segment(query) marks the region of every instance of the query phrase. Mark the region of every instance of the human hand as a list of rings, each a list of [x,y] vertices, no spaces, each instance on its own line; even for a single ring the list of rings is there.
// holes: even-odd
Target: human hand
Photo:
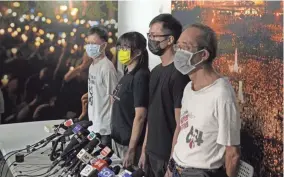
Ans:
[[[132,166],[134,164],[135,150],[136,149],[131,149],[129,148],[124,158],[123,163],[123,167],[127,168],[128,167]]]
[[[89,57],[88,56],[86,53],[86,51],[83,56],[81,65],[79,66],[81,70],[85,70],[88,66],[89,67],[93,60]]]
[[[167,171],[165,175],[163,176],[166,177],[172,177],[173,175],[169,168],[170,167],[167,167]]]
[[[88,99],[84,100],[82,102],[82,113],[81,113],[84,117],[86,115],[87,111]]]
[[[144,150],[141,154],[139,161],[138,166],[140,169],[145,170],[145,168],[146,156]]]
[[[86,94],[82,95],[81,100],[82,103],[86,101],[88,101],[88,93],[84,93]]]

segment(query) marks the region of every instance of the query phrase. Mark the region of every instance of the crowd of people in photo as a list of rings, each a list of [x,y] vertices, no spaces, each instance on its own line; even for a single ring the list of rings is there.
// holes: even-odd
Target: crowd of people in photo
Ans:
[[[74,44],[66,42],[66,44],[59,44],[60,36],[56,35],[51,43],[37,47],[33,42],[35,37],[32,30],[26,33],[29,40],[24,43],[21,39],[14,38],[8,33],[0,35],[1,43],[0,56],[1,54],[1,81],[0,86],[3,93],[5,104],[5,111],[2,115],[0,121],[2,124],[34,121],[51,120],[65,118],[71,118],[78,117],[81,113],[81,96],[87,91],[87,87],[81,86],[87,84],[88,78],[88,73],[87,68],[73,75],[72,70],[83,62],[83,60],[87,60],[87,55],[83,56],[84,52],[84,38],[77,40],[77,47],[74,51]],[[115,64],[116,60],[112,49],[115,45],[116,37],[112,36],[114,43],[109,43],[106,52],[109,59]],[[110,25],[109,32],[115,34],[116,30],[113,25]],[[70,35],[65,38],[66,41],[74,40]],[[13,54],[13,47],[17,47],[17,52]],[[70,99],[69,95],[72,95],[72,99]],[[53,50],[50,49],[52,45]]]
[[[238,72],[231,69],[235,62],[234,55],[224,54],[217,56],[218,42],[215,32],[208,26],[201,24],[193,24],[182,31],[181,23],[170,14],[159,14],[149,24],[149,32],[146,39],[142,33],[134,31],[125,33],[109,44],[110,30],[113,34],[115,29],[102,26],[91,27],[86,35],[86,40],[81,41],[74,51],[74,44],[60,44],[54,43],[55,50],[50,51],[50,46],[44,45],[37,47],[28,42],[24,44],[13,38],[8,34],[0,35],[0,62],[3,66],[1,89],[3,96],[4,104],[0,104],[1,124],[71,118],[88,119],[94,123],[88,130],[101,134],[103,144],[112,148],[117,155],[123,160],[123,167],[137,166],[144,170],[146,177],[206,177],[235,177],[238,170],[238,164],[241,159],[255,167],[255,176],[272,177],[283,176],[282,159],[283,146],[282,142],[283,124],[282,104],[283,98],[281,93],[283,86],[283,65],[280,59],[266,60],[240,53]],[[153,70],[149,71],[149,57],[147,46],[150,52],[161,58],[161,64],[157,65]],[[22,46],[14,55],[6,51],[14,46]],[[123,65],[124,71],[123,76],[118,72],[117,67],[118,62]],[[239,89],[243,90],[244,100],[238,99]],[[240,80],[244,83],[240,89]],[[1,116],[1,105],[3,109]]]
[[[283,120],[282,105],[283,99],[282,95],[283,81],[281,76],[283,75],[283,64],[281,60],[276,58],[266,59],[259,59],[259,57],[242,54],[241,55],[246,57],[243,59],[239,59],[239,65],[240,69],[238,73],[230,70],[230,66],[234,66],[234,55],[225,55],[218,58],[214,64],[219,71],[231,78],[231,82],[237,94],[239,90],[239,81],[243,81],[243,90],[245,102],[240,104],[241,108],[242,128],[243,135],[242,138],[244,148],[242,152],[242,157],[253,166],[255,167],[255,173],[259,176],[283,176],[283,167],[282,169],[283,159],[282,155],[283,149],[282,139],[283,129]],[[253,146],[248,145],[250,141],[253,142]]]

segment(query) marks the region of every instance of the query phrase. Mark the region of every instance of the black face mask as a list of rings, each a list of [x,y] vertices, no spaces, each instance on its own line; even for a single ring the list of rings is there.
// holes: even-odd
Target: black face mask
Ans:
[[[160,44],[162,42],[166,40],[167,40],[167,39],[160,41],[156,41],[149,39],[148,42],[148,46],[150,51],[155,55],[162,56],[164,53],[167,47],[163,49],[161,49]]]

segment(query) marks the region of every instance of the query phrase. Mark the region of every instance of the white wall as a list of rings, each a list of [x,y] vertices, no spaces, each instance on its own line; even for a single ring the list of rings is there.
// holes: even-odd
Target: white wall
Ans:
[[[131,0],[127,1],[119,1],[118,4],[118,34],[119,36],[126,32],[133,31],[137,31],[144,35],[146,37],[147,34],[149,29],[149,24],[150,22],[153,18],[161,13],[171,13],[171,0]],[[149,54],[149,65],[150,69],[153,69],[157,64],[161,63],[160,59],[159,57],[154,55],[148,50]],[[119,63],[118,65],[119,69],[121,69],[121,65]]]

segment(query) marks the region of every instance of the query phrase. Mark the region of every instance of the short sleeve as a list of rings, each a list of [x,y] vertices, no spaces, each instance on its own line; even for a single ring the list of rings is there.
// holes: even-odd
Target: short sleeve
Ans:
[[[133,89],[134,103],[134,107],[148,107],[149,91],[149,77],[150,73],[146,71],[139,71],[135,74],[133,82]]]
[[[114,69],[107,69],[109,70],[104,70],[103,77],[103,81],[105,85],[107,90],[107,94],[110,95],[114,92],[113,91],[118,83],[117,74],[116,70]]]
[[[217,107],[217,116],[219,128],[218,132],[217,143],[223,145],[227,146],[238,145],[240,144],[240,133],[241,123],[239,110],[237,104],[238,103],[230,102],[220,102],[219,100]]]
[[[183,95],[184,89],[189,82],[189,77],[181,74],[180,72],[179,75],[178,73],[174,79],[174,82],[172,92],[174,104],[175,108],[181,108],[181,104]]]
[[[5,108],[4,105],[4,100],[3,95],[1,89],[0,90],[0,114],[4,113]]]

